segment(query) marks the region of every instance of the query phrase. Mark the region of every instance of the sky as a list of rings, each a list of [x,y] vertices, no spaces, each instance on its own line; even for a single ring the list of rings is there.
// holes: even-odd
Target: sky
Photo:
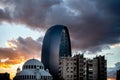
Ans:
[[[12,73],[13,76],[15,72],[15,71],[18,66],[20,66],[27,60],[34,57],[38,59],[40,59],[41,55],[41,50],[42,42],[45,32],[52,26],[57,24],[61,24],[67,26],[69,30],[73,52],[83,52],[87,58],[91,57],[93,57],[97,55],[105,55],[105,56],[107,60],[108,73],[108,77],[115,77],[115,71],[119,69],[120,69],[120,34],[120,1],[118,0],[0,0],[0,72],[8,72]]]

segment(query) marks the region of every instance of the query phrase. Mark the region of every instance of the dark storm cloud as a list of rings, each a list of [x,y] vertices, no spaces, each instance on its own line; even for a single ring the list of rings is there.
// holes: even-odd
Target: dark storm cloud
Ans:
[[[116,75],[116,71],[120,69],[120,62],[119,62],[117,63],[116,63],[114,68],[108,68],[108,72],[107,70],[108,77],[114,77],[115,79]]]
[[[11,19],[9,11],[6,9],[8,8],[4,9],[5,10],[0,9],[0,21],[6,20],[4,21],[10,21],[10,17]]]
[[[72,1],[72,0],[69,1],[67,0],[65,7],[61,6],[59,6],[62,11],[60,11],[58,7],[55,7],[55,9],[53,9],[53,13],[57,12],[56,15],[51,15],[54,20],[52,18],[53,22],[53,23],[57,23],[61,22],[64,24],[69,26],[72,38],[72,44],[73,48],[82,49],[84,49],[95,52],[96,51],[100,51],[105,48],[109,49],[109,45],[113,44],[118,43],[120,42],[119,35],[120,37],[120,16],[118,6],[120,9],[120,1],[116,0],[107,1],[93,0],[92,1],[88,0],[76,0]],[[117,2],[117,6],[116,8],[116,4]],[[56,16],[61,15],[58,17]],[[62,13],[64,14],[59,14]]]
[[[55,1],[51,0],[3,0],[1,1],[0,2],[1,4],[6,5],[8,5],[5,7],[10,9],[6,10],[10,13],[10,17],[13,19],[11,19],[13,22],[25,24],[29,25],[30,28],[34,29],[38,27],[44,27],[46,20],[47,13],[50,11],[51,7],[55,5],[60,3],[61,0],[53,0]],[[4,12],[5,17],[3,16],[5,19],[7,15],[6,13],[5,13]],[[3,15],[2,13],[1,17]],[[3,10],[2,11],[3,13]]]
[[[2,18],[0,20],[8,20],[18,23],[27,24],[28,26],[29,27],[33,29],[47,29],[51,26],[55,25],[56,24],[62,24],[68,26],[68,28],[70,32],[72,43],[72,47],[75,49],[87,50],[95,52],[98,51],[100,51],[105,48],[106,49],[110,48],[109,47],[109,45],[116,44],[120,42],[120,37],[119,39],[120,33],[120,1],[118,0],[1,0],[0,2],[7,5],[6,8],[8,9],[4,10],[1,9],[0,14],[0,15]]]

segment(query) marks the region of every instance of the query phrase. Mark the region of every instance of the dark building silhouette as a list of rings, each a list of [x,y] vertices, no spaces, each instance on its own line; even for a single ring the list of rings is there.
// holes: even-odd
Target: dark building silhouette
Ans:
[[[117,70],[116,80],[120,80],[120,70]]]
[[[0,73],[0,80],[10,80],[10,74],[8,73]]]
[[[48,68],[50,72],[53,76],[54,80],[57,76],[58,79],[59,67],[59,58],[63,56],[71,56],[71,46],[69,34],[67,27],[62,25],[56,25],[54,26],[49,29],[48,30],[45,35],[43,42],[42,49],[42,56],[41,58],[43,63],[46,69],[47,68]]]

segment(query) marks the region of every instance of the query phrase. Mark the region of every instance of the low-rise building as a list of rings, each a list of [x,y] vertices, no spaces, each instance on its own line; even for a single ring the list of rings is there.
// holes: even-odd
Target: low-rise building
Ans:
[[[10,80],[10,74],[8,73],[0,73],[0,80]]]
[[[49,70],[44,70],[44,65],[39,61],[35,59],[31,59],[27,61],[26,61],[22,68],[21,72],[19,68],[18,67],[16,75],[13,80],[52,80],[52,76],[49,72]]]

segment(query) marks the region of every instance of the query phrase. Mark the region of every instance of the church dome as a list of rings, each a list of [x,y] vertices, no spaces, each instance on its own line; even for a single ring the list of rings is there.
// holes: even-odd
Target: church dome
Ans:
[[[31,60],[27,60],[24,64],[22,68],[22,69],[21,71],[19,67],[17,70],[17,71],[16,75],[13,80],[52,80],[52,76],[49,72],[49,70],[45,71],[44,68],[44,66],[39,60],[35,59],[29,59]]]
[[[23,70],[18,74],[19,76],[22,75],[33,75],[35,74],[31,71],[26,69],[24,70]]]
[[[39,60],[35,59],[31,59],[27,61],[26,61],[23,66],[23,69],[39,69],[37,68],[41,69],[44,69],[44,66],[43,65]]]
[[[50,76],[52,75],[48,72],[44,70],[40,70],[40,74],[43,76]]]

